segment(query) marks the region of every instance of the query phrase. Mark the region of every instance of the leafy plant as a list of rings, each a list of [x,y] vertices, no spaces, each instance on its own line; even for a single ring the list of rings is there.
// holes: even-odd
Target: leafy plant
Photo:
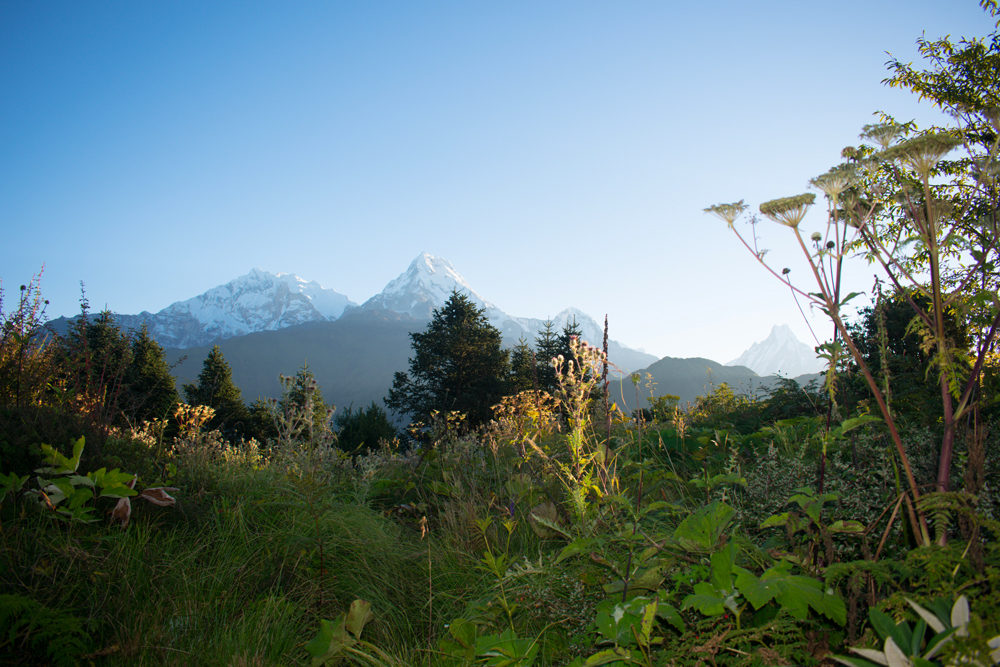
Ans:
[[[896,623],[890,616],[874,608],[869,610],[869,621],[883,643],[883,650],[850,647],[861,658],[836,655],[830,656],[833,660],[851,667],[875,667],[879,665],[890,667],[931,667],[935,665],[956,665],[967,664],[982,665],[985,652],[992,664],[1000,664],[1000,634],[978,646],[963,646],[949,659],[938,658],[955,638],[969,637],[972,618],[967,598],[963,594],[949,607],[946,600],[937,600],[929,606],[930,610],[908,599],[907,602],[920,618],[912,628],[907,622]],[[926,635],[929,627],[936,634]]]
[[[0,598],[0,652],[11,656],[16,652],[40,662],[43,655],[54,665],[72,667],[78,664],[91,647],[91,639],[79,618],[67,613],[47,608],[36,601],[19,595],[2,594]]]

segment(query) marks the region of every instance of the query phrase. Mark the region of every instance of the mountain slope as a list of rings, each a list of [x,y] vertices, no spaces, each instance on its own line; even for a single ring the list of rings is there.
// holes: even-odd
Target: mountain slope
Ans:
[[[424,252],[413,260],[406,271],[388,284],[384,290],[361,305],[360,310],[375,310],[386,309],[430,320],[434,310],[442,307],[453,290],[469,297],[476,305],[484,310],[489,322],[501,332],[505,346],[512,347],[522,339],[534,346],[535,337],[544,329],[544,319],[513,317],[479,295],[448,261]],[[588,315],[574,308],[567,308],[552,318],[555,332],[560,333],[565,325],[575,319],[586,341],[599,347],[603,341],[603,327]],[[642,367],[656,361],[656,357],[611,340],[609,344],[609,357],[612,362],[624,370]]]
[[[309,322],[337,320],[351,303],[346,296],[331,289],[325,289],[314,281],[308,282],[291,274],[274,274],[254,268],[250,273],[184,301],[177,302],[154,314],[145,311],[137,315],[114,315],[122,327],[136,329],[145,324],[154,338],[165,347],[187,348],[206,345],[213,342],[260,331],[276,330]],[[61,318],[53,322],[56,331],[65,329],[68,323]]]
[[[365,407],[373,400],[380,404],[392,383],[394,372],[407,370],[411,351],[409,333],[425,329],[427,322],[389,311],[350,312],[335,321],[314,322],[274,331],[258,332],[222,341],[218,344],[247,403],[259,397],[279,397],[279,374],[292,375],[306,362],[320,385],[325,400],[341,409],[353,403],[354,407]],[[185,361],[173,369],[179,389],[185,382],[195,382],[211,346],[166,350],[167,362],[172,364],[185,357]]]
[[[817,358],[813,349],[798,340],[788,325],[774,325],[769,335],[764,341],[756,342],[739,357],[725,364],[727,366],[744,366],[763,376],[779,374],[786,377],[795,377],[800,375],[821,372],[824,368],[823,362]]]

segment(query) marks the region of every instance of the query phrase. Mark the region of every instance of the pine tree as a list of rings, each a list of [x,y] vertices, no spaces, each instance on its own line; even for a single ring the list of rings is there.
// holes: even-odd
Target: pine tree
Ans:
[[[337,429],[338,448],[346,452],[355,453],[362,449],[368,451],[376,449],[382,441],[393,443],[399,434],[395,426],[382,408],[373,401],[368,408],[355,411],[350,407],[336,415],[333,421]]]
[[[533,351],[528,343],[522,338],[510,353],[511,362],[510,389],[513,392],[529,391],[535,388],[535,364]]]
[[[215,409],[215,416],[206,426],[211,429],[218,429],[229,438],[241,437],[249,423],[249,413],[243,402],[240,389],[233,383],[231,369],[225,360],[220,348],[216,345],[203,363],[203,369],[199,375],[197,385],[189,383],[184,385],[183,390],[188,404],[195,405],[204,405]]]
[[[536,363],[536,370],[538,378],[539,389],[552,393],[556,386],[556,372],[551,363],[552,359],[562,353],[562,346],[560,340],[554,329],[554,323],[548,319],[543,325],[543,330],[535,337]]]
[[[133,424],[156,418],[165,419],[171,415],[174,407],[180,400],[175,387],[175,380],[166,362],[163,347],[150,336],[144,323],[139,331],[133,333],[131,341],[131,361],[125,372],[125,393],[124,408]]]
[[[424,333],[410,333],[414,355],[409,361],[409,373],[397,372],[384,404],[397,414],[407,414],[417,420],[426,420],[433,411],[457,411],[466,415],[468,427],[476,427],[492,418],[492,407],[508,392],[509,354],[502,347],[501,333],[488,322],[485,312],[477,307],[468,297],[455,291],[441,309],[434,311],[433,318]]]

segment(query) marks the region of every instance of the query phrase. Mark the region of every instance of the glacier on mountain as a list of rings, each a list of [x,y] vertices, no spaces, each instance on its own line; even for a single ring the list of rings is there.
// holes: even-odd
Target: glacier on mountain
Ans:
[[[348,306],[354,305],[347,297],[314,281],[308,282],[292,274],[274,274],[255,268],[248,274],[211,289],[196,297],[175,303],[154,314],[144,312],[138,315],[117,315],[122,326],[133,328],[145,324],[155,339],[166,347],[189,348],[258,331],[274,330],[309,322],[336,320]]]
[[[453,291],[466,295],[476,306],[484,310],[489,323],[501,332],[505,345],[512,346],[523,340],[533,346],[536,338],[544,329],[545,319],[513,317],[479,295],[447,260],[424,252],[414,259],[404,273],[388,283],[384,290],[361,305],[361,309],[386,309],[409,314],[418,319],[431,319],[434,310],[442,307]],[[603,341],[603,327],[588,315],[575,308],[567,308],[551,318],[554,334],[559,335],[565,326],[575,320],[584,340],[599,347]],[[609,355],[612,361],[624,370],[633,370],[654,363],[658,358],[609,340]]]
[[[824,361],[817,359],[815,351],[796,337],[789,326],[785,325],[774,325],[768,337],[763,341],[753,343],[740,357],[726,363],[725,366],[745,366],[761,376],[781,374],[783,376],[792,378],[807,374],[818,373],[825,369]]]

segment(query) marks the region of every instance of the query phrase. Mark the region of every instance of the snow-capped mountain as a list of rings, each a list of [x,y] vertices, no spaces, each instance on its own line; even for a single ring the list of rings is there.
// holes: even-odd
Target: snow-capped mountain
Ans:
[[[259,331],[274,330],[303,323],[334,320],[341,316],[347,306],[354,305],[346,296],[331,289],[326,289],[314,281],[308,282],[291,274],[274,274],[254,268],[249,274],[242,276],[190,299],[174,303],[155,314],[144,312],[137,315],[118,315],[120,323],[127,328],[134,328],[145,323],[153,337],[165,347],[188,348]]]
[[[424,252],[413,260],[406,271],[388,284],[382,292],[362,304],[361,309],[386,309],[409,314],[419,319],[431,319],[434,310],[442,307],[454,290],[464,294],[480,308],[484,309],[490,323],[501,332],[505,345],[512,346],[522,339],[533,345],[536,337],[544,328],[545,320],[511,316],[476,293],[467,282],[447,260]],[[601,346],[603,339],[603,327],[588,315],[574,308],[567,308],[552,318],[554,333],[561,333],[565,325],[575,320],[585,340],[594,345]],[[656,357],[609,340],[609,352],[612,362],[627,370],[641,368],[657,361]]]
[[[823,362],[817,358],[814,350],[797,338],[788,325],[774,325],[770,334],[764,341],[756,342],[737,359],[727,362],[725,366],[746,366],[761,376],[780,374],[784,376],[793,378],[801,375],[821,372],[824,368]]]
[[[252,333],[277,330],[301,324],[336,320],[353,310],[387,310],[409,315],[418,320],[431,319],[434,310],[442,307],[454,289],[465,294],[480,308],[484,309],[490,323],[501,331],[506,346],[512,347],[522,339],[533,345],[536,337],[544,328],[545,320],[513,317],[479,295],[446,259],[423,253],[411,262],[406,271],[389,283],[383,291],[359,306],[342,294],[291,274],[274,274],[258,269],[190,299],[175,303],[154,314],[145,311],[137,315],[114,315],[121,327],[134,330],[145,324],[153,337],[166,348],[194,348]],[[575,320],[586,341],[599,346],[603,338],[603,327],[583,312],[570,307],[552,318],[554,332],[561,333],[565,325]],[[609,353],[612,362],[624,370],[636,370],[657,361],[653,356],[609,340]],[[69,322],[62,318],[54,323],[56,330],[65,330]]]

